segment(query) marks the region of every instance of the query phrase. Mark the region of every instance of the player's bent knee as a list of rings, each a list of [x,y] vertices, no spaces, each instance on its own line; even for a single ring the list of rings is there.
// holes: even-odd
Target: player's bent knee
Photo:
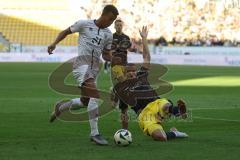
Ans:
[[[167,137],[164,131],[157,130],[153,132],[152,135],[151,135],[154,140],[161,141],[167,141]]]
[[[99,94],[97,89],[96,87],[96,83],[95,85],[94,79],[91,78],[87,80],[82,84],[81,92],[82,90],[82,95],[88,97],[99,98]]]
[[[159,135],[155,135],[153,136],[152,134],[152,138],[157,141],[167,141],[167,138],[163,136]]]

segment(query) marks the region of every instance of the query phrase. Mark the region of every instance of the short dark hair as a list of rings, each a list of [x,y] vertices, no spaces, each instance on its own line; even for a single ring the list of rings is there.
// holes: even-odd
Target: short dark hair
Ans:
[[[110,13],[110,12],[114,14],[112,15],[118,16],[119,14],[118,10],[117,9],[114,5],[106,5],[103,10],[102,14]]]

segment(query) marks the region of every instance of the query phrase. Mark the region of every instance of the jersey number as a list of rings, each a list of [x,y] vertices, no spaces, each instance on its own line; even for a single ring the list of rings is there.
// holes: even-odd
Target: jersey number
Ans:
[[[96,37],[92,39],[92,43],[95,44],[97,43],[97,45],[100,45],[102,39],[96,36]]]

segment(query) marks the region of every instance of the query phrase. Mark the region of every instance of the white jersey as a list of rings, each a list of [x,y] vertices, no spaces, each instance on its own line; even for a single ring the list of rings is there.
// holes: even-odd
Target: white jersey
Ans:
[[[99,60],[102,53],[104,49],[110,50],[111,48],[113,37],[112,33],[111,32],[108,28],[100,28],[95,24],[95,20],[80,20],[78,21],[70,27],[71,32],[73,33],[77,32],[79,33],[78,44],[78,52],[79,56],[90,56],[95,58],[93,59],[97,59]]]

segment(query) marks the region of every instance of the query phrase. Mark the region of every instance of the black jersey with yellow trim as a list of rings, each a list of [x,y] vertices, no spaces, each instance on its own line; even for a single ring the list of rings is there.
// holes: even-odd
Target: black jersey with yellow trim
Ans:
[[[131,91],[133,91],[135,96],[136,103],[132,108],[137,114],[138,112],[138,111],[143,109],[144,108],[150,103],[160,98],[156,92],[151,86],[148,80],[148,78],[149,70],[146,68],[142,66],[138,72],[137,73],[137,81],[134,85]]]
[[[117,84],[114,88],[117,93],[119,97],[123,101],[129,105],[133,107],[131,108],[137,113],[144,108],[151,102],[155,101],[156,99],[160,98],[157,94],[156,92],[151,86],[148,80],[148,75],[149,70],[146,68],[142,66],[137,72],[137,74],[136,78],[132,79],[126,80],[123,82]]]
[[[127,36],[127,35],[123,33],[119,34],[118,33],[114,33],[113,35],[113,39],[112,50],[113,50],[112,54],[113,56],[117,56],[121,58],[123,64],[127,64],[127,48],[128,50],[131,46],[131,42],[129,36]]]

